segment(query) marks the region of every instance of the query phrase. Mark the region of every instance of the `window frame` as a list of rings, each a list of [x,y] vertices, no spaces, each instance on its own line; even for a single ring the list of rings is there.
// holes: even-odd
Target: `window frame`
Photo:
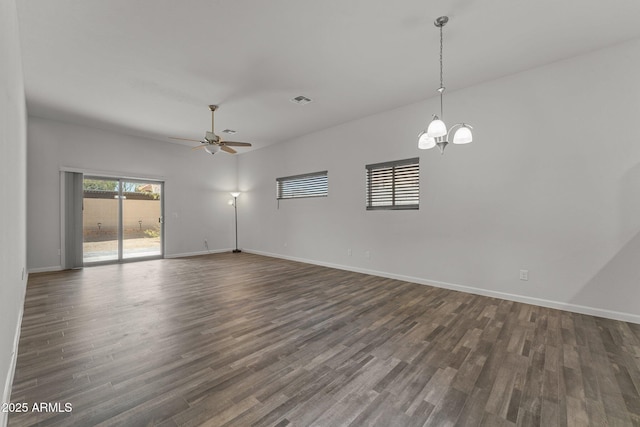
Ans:
[[[321,197],[328,197],[328,172],[326,169],[325,171],[321,171],[276,178],[276,200],[284,200]],[[307,179],[315,179],[317,178],[324,178],[324,193],[320,194],[314,194],[315,190],[310,192],[306,187],[301,187],[305,194],[297,196],[289,196],[285,197],[282,190],[283,182],[291,183],[297,181],[301,181]],[[316,187],[323,183],[311,183],[311,187]],[[296,185],[302,185],[302,181],[300,183]]]
[[[366,198],[365,202],[366,210],[419,210],[420,182],[420,176],[419,157],[371,164],[365,166],[366,174]],[[417,198],[417,203],[407,204],[396,204],[396,180],[398,179],[395,168],[400,167],[405,167],[407,166],[415,166],[416,182],[415,194]],[[374,198],[374,190],[372,184],[372,171],[377,170],[382,170],[385,169],[391,169],[391,176],[392,182],[391,197],[392,201],[391,204],[381,205],[373,205]]]

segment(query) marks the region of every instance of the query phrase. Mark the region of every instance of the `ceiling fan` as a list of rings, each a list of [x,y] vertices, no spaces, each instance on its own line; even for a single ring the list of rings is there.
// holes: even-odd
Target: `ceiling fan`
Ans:
[[[231,146],[240,147],[250,147],[252,143],[230,141],[226,141],[214,133],[214,112],[218,109],[218,105],[209,105],[212,115],[212,127],[211,131],[207,131],[203,140],[198,140],[186,138],[172,137],[168,137],[172,139],[198,142],[203,144],[192,149],[204,148],[209,153],[213,155],[214,154],[221,150],[231,154],[238,153]]]

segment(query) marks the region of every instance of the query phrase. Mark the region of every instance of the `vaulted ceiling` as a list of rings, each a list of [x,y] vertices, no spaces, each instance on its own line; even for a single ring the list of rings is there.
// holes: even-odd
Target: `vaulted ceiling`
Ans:
[[[628,40],[640,37],[640,3],[636,0],[539,0],[535,1],[459,0],[192,0],[120,0],[98,1],[64,0],[33,0],[18,2],[24,73],[29,114],[169,141],[168,135],[200,139],[210,127],[209,103],[221,105],[216,115],[216,132],[228,127],[239,132],[232,139],[250,141],[258,148],[358,118],[433,97],[439,81],[438,59],[439,35],[432,22],[440,15],[451,17],[444,31],[445,86],[451,91]],[[300,94],[314,100],[303,107],[289,101]]]

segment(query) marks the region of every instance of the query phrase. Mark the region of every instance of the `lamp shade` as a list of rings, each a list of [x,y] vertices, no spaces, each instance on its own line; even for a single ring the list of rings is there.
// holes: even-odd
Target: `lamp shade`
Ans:
[[[427,137],[434,138],[444,136],[447,134],[446,124],[436,116],[429,125],[427,129]]]
[[[466,144],[472,142],[473,139],[472,136],[471,128],[464,124],[462,124],[460,128],[455,132],[452,143],[457,144]]]
[[[435,147],[436,143],[434,138],[427,136],[427,131],[425,130],[419,134],[418,141],[418,148],[421,149],[430,149],[434,147]]]
[[[240,197],[238,196],[242,193],[238,192],[230,192],[230,195],[235,198]]]

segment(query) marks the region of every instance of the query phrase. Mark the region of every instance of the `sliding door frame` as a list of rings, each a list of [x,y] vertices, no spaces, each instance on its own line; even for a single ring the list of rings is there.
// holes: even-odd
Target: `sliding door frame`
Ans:
[[[163,259],[165,256],[166,239],[165,220],[165,178],[160,176],[136,176],[125,173],[120,173],[65,167],[60,167],[60,199],[61,221],[60,228],[61,232],[60,239],[60,251],[61,267],[64,268],[66,261],[65,257],[68,243],[65,238],[66,224],[66,217],[71,214],[66,211],[67,198],[68,196],[65,192],[65,172],[72,172],[82,174],[82,182],[87,177],[99,179],[140,182],[160,185],[161,190],[160,205],[161,216],[160,217],[160,233],[161,237],[160,246],[160,254],[142,257],[128,258],[123,258],[123,230],[122,225],[123,217],[122,188],[119,184],[119,205],[118,210],[119,214],[118,223],[118,260],[99,261],[86,263],[84,262],[78,268],[85,266],[91,266],[133,262],[156,259]]]

